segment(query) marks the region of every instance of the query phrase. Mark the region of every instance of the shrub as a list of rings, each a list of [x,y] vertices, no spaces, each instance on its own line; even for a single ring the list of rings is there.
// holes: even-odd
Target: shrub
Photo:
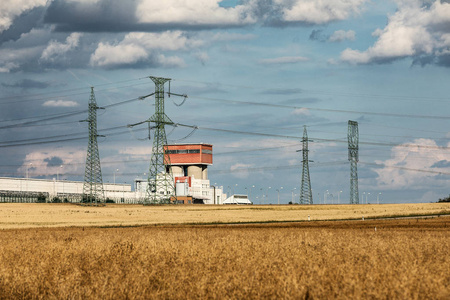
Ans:
[[[45,203],[46,201],[46,196],[44,194],[40,193],[37,198],[36,202],[39,203]]]
[[[450,194],[449,196],[443,199],[439,199],[439,201],[437,202],[441,203],[446,202],[450,202]]]

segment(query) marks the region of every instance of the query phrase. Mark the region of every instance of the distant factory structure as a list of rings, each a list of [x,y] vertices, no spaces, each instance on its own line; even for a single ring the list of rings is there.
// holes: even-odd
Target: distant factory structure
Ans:
[[[228,197],[221,186],[211,185],[208,176],[208,166],[212,165],[213,161],[212,145],[200,143],[201,144],[182,144],[166,145],[164,154],[169,156],[171,162],[166,171],[173,174],[176,197],[171,202],[179,204],[252,204],[246,195],[232,195]],[[0,202],[81,202],[83,194],[83,181],[58,180],[58,178],[48,179],[18,178],[0,177]],[[105,198],[111,202],[127,204],[134,204],[143,203],[147,194],[148,179],[134,179],[134,191],[131,184],[119,184],[103,183]],[[164,191],[156,191],[162,193]]]
[[[0,202],[80,202],[82,199],[84,181],[57,180],[56,178],[50,179],[18,178],[0,177]],[[111,184],[107,183],[103,185],[106,198],[113,200],[118,203],[125,203],[125,198],[132,204],[131,199],[136,199],[137,194],[131,190],[131,185],[127,184]]]
[[[181,144],[167,145],[165,148],[165,155],[169,157],[170,164],[167,168],[166,172],[170,172],[174,178],[174,182],[176,198],[171,200],[181,204],[228,204],[227,196],[224,192],[222,187],[216,186],[212,186],[208,177],[208,166],[212,165],[213,161],[213,156],[212,145],[200,143],[201,144]],[[139,180],[135,182],[135,189],[143,198],[147,189],[148,180]],[[158,190],[157,193],[164,193],[164,190]]]

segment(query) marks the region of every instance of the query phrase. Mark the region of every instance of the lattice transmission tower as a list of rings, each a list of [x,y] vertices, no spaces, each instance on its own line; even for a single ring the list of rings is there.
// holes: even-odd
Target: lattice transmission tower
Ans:
[[[98,136],[97,131],[97,110],[102,108],[97,106],[94,91],[94,87],[91,87],[91,93],[89,103],[89,108],[88,119],[83,121],[88,123],[89,129],[89,139],[86,159],[83,189],[83,200],[81,201],[91,204],[98,204],[104,202],[104,193],[100,161],[97,139]]]
[[[309,154],[308,145],[308,138],[306,126],[304,126],[304,129],[302,143],[302,154],[303,158],[302,163],[303,163],[302,176],[301,184],[300,199],[300,204],[313,204],[312,192],[311,188],[309,168],[309,162],[313,162],[308,159],[308,152]]]
[[[155,113],[149,120],[149,130],[154,128],[153,144],[149,172],[147,190],[146,204],[161,204],[170,202],[170,198],[175,196],[174,182],[173,175],[170,169],[170,159],[169,155],[165,155],[165,151],[167,143],[165,128],[165,124],[174,124],[170,118],[164,113],[164,84],[172,79],[167,78],[154,77],[149,77],[155,84]]]
[[[359,137],[358,124],[356,121],[352,121],[348,120],[348,159],[350,162],[350,204],[359,204],[358,178],[357,167],[357,163],[359,160],[359,156],[358,152],[359,148]]]

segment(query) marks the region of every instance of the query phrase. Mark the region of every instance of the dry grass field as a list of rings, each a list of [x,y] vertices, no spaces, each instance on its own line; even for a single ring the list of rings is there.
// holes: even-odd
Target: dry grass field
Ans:
[[[165,225],[136,227],[98,228],[90,227],[64,228],[0,229],[0,299],[450,299],[450,261],[448,253],[450,242],[450,217],[392,220],[322,221],[290,223],[233,225]]]
[[[0,229],[16,228],[50,227],[73,226],[131,226],[160,224],[237,223],[280,221],[306,221],[310,215],[311,221],[322,220],[340,220],[395,216],[422,215],[450,214],[450,203],[406,204],[354,205],[288,205],[218,206],[196,205],[164,206],[118,205],[108,205],[104,207],[97,207],[81,206],[70,204],[41,204],[19,203],[0,203]]]

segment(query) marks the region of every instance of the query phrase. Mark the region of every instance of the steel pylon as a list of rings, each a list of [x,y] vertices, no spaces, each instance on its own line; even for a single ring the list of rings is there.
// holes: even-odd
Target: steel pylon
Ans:
[[[356,121],[352,121],[348,120],[348,159],[350,162],[350,204],[359,204],[358,178],[357,167],[357,163],[359,160],[359,153],[358,155],[359,147],[359,137],[358,124]]]
[[[303,158],[302,162],[303,164],[301,184],[300,199],[300,204],[313,204],[312,192],[311,188],[309,168],[309,164],[308,153],[309,153],[308,146],[308,138],[306,126],[304,126],[304,129],[302,143],[302,154]]]
[[[104,202],[104,193],[100,161],[97,139],[98,136],[97,131],[97,110],[100,109],[97,105],[94,92],[94,87],[91,87],[91,93],[89,103],[89,112],[88,119],[83,121],[88,122],[89,130],[89,139],[86,159],[83,189],[83,202],[90,204],[98,204]]]
[[[155,84],[155,113],[149,120],[149,129],[154,129],[153,144],[149,172],[147,190],[147,196],[144,204],[159,204],[170,203],[170,199],[175,196],[174,181],[170,168],[170,160],[169,155],[165,155],[167,140],[165,130],[165,124],[173,124],[172,120],[164,113],[164,84],[172,79],[167,78],[155,77],[149,77]]]

